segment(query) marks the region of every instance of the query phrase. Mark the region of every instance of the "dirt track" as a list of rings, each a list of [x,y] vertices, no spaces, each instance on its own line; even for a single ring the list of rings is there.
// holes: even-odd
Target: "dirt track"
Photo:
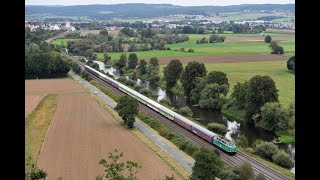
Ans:
[[[140,170],[138,174],[139,179],[164,179],[165,175],[169,175],[173,174],[178,179],[180,179],[176,173],[159,157],[143,143],[129,132],[123,127],[116,123],[112,116],[95,101],[85,93],[78,93],[76,94],[65,94],[59,98],[58,105],[50,126],[48,132],[42,151],[39,157],[38,166],[45,169],[48,174],[48,180],[56,180],[60,175],[63,179],[74,180],[84,180],[95,179],[95,177],[103,172],[103,167],[97,163],[102,158],[106,158],[109,152],[116,148],[124,153],[125,160],[130,160],[138,162],[143,166]]]
[[[271,55],[234,55],[214,56],[195,56],[175,57],[170,57],[158,58],[159,60],[159,64],[168,64],[171,60],[175,59],[179,59],[181,62],[181,63],[185,64],[191,61],[197,61],[203,63],[219,63],[238,62],[245,62],[264,61],[272,61],[283,60],[287,60],[287,58],[283,56],[277,55],[273,55],[269,54]]]

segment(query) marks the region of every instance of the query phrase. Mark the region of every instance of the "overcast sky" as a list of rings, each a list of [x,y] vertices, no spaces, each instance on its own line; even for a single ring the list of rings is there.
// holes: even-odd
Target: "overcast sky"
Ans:
[[[205,5],[218,6],[235,5],[244,4],[293,4],[296,2],[293,0],[25,0],[25,4],[28,5],[78,5],[99,4],[111,4],[132,3],[138,3],[159,4],[163,4],[161,3],[170,4],[184,6],[201,6]]]

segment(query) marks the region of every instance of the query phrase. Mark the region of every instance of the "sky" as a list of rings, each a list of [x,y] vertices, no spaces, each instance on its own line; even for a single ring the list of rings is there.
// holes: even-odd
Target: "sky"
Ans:
[[[73,5],[78,5],[99,4],[112,4],[133,3],[137,3],[158,4],[170,4],[184,6],[202,6],[206,5],[215,6],[240,5],[238,4],[294,4],[296,0],[25,0],[25,4],[28,5],[66,5],[64,6]]]

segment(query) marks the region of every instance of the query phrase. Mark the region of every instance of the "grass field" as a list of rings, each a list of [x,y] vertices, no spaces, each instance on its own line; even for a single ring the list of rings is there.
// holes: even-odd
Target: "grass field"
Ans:
[[[40,103],[34,111],[26,118],[25,125],[25,158],[26,156],[25,167],[27,171],[30,167],[31,163],[32,163],[36,164],[38,159],[39,154],[47,132],[49,125],[56,108],[57,104],[57,95],[55,94],[50,94],[45,97]]]
[[[285,61],[266,61],[264,62],[250,62],[228,63],[215,63],[205,64],[208,72],[214,71],[215,70],[222,71],[226,73],[228,77],[230,85],[230,90],[228,96],[232,93],[234,85],[238,82],[243,82],[247,80],[256,75],[268,75],[276,82],[276,86],[279,91],[279,100],[282,105],[287,106],[295,99],[295,75],[288,72]],[[161,76],[163,76],[162,70],[164,66],[161,64]]]
[[[52,44],[58,45],[62,45],[67,46],[67,42],[69,41],[73,41],[78,39],[64,38],[66,39],[57,39],[52,42]]]
[[[135,52],[139,59],[147,59],[153,57],[165,57],[202,56],[218,56],[229,55],[252,54],[270,54],[271,50],[269,49],[268,44],[261,42],[230,42],[218,43],[196,44],[197,40],[203,37],[209,38],[210,34],[202,35],[196,35],[192,34],[194,35],[189,35],[189,41],[184,42],[182,43],[166,45],[166,47],[170,47],[172,50],[162,51],[149,51]],[[284,48],[285,52],[289,54],[294,54],[295,50],[295,46],[294,35],[289,35],[277,33],[266,33],[266,35],[270,35],[272,37],[286,37],[287,41],[277,43]],[[257,37],[257,39],[261,39],[261,36],[257,34],[222,34],[228,38],[243,37]],[[107,53],[114,59],[118,59],[123,52],[117,52],[115,53]],[[186,52],[174,51],[175,49],[180,50],[183,46],[187,52],[188,49],[194,49],[194,53]],[[99,59],[103,59],[103,53],[97,53]],[[129,52],[124,52],[128,56]]]

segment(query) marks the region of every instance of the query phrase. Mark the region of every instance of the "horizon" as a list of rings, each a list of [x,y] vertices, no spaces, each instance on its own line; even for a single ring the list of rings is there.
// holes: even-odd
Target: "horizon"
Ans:
[[[97,3],[86,3],[87,0],[78,0],[74,5],[74,1],[70,2],[63,0],[50,0],[43,2],[45,1],[37,0],[26,0],[25,2],[25,6],[75,6],[96,5],[113,5],[134,4],[138,4],[159,5],[169,5],[186,7],[191,6],[222,6],[243,5],[256,5],[277,4],[286,5],[291,4],[295,4],[295,0],[288,0],[282,1],[283,3],[278,2],[280,1],[274,0],[235,0],[219,2],[215,2],[215,0],[203,0],[201,4],[197,3],[198,4],[194,4],[191,2],[185,2],[185,0],[181,0],[171,1],[167,2],[169,0],[149,0],[149,2],[143,2],[147,0],[138,0],[141,2],[126,2],[129,0],[112,0],[109,3],[97,2],[102,0],[92,0],[96,2]],[[50,3],[49,1],[53,1],[58,2],[55,4],[52,2]],[[118,2],[120,1],[126,1],[124,2]],[[212,3],[210,4],[204,4],[206,3]],[[165,1],[165,2],[161,2],[161,1]]]

